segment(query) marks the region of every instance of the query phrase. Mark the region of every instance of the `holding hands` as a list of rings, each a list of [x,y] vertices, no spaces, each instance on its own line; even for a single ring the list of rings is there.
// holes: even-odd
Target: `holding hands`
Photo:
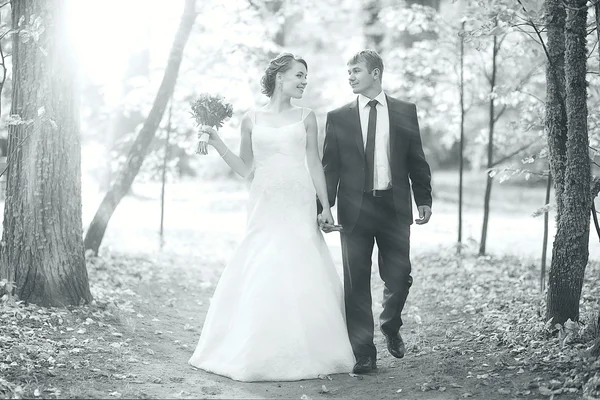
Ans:
[[[335,225],[334,219],[330,209],[326,208],[327,209],[323,209],[322,213],[317,215],[317,221],[320,228],[323,232],[328,233],[335,231],[342,231],[342,225]]]

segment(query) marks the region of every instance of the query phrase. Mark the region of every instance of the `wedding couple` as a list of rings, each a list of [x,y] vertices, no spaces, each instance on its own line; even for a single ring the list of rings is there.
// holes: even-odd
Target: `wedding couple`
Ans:
[[[431,172],[423,152],[415,105],[391,97],[382,91],[383,61],[374,50],[362,50],[348,61],[349,83],[357,97],[351,103],[328,113],[322,162],[319,155],[317,118],[311,109],[294,106],[290,99],[301,98],[307,85],[307,62],[289,53],[281,54],[270,62],[261,81],[263,92],[270,100],[265,106],[247,113],[241,123],[241,142],[239,155],[233,154],[213,128],[204,127],[202,131],[210,134],[209,142],[235,172],[244,177],[254,174],[249,197],[246,235],[223,272],[212,299],[197,347],[189,362],[192,366],[240,381],[285,381],[317,378],[320,374],[367,373],[377,368],[370,280],[373,248],[376,240],[379,252],[378,262],[380,275],[385,284],[380,326],[391,355],[401,359],[406,352],[399,330],[402,325],[401,315],[412,281],[409,254],[409,238],[412,219],[411,187],[419,212],[418,225],[427,223],[431,215]],[[331,209],[336,199],[343,256],[344,283],[343,288],[322,234],[336,229]]]

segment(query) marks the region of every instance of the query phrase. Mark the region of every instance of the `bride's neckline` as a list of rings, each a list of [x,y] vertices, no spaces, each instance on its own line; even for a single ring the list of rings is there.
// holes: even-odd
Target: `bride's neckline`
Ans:
[[[256,128],[257,126],[274,129],[279,129],[290,126],[300,123],[304,122],[304,120],[300,120],[295,122],[290,123],[280,126],[275,126],[263,125],[255,122],[254,125]]]

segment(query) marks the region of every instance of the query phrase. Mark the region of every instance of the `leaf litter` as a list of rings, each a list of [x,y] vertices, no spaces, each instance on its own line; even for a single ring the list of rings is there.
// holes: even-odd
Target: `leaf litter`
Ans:
[[[412,319],[406,328],[411,329],[406,345],[410,352],[403,361],[382,359],[395,372],[387,377],[392,394],[447,392],[453,396],[478,398],[486,392],[492,398],[531,396],[578,398],[583,395],[590,399],[600,397],[600,360],[588,354],[597,335],[594,330],[600,295],[600,266],[593,262],[588,266],[581,303],[581,320],[558,326],[544,321],[544,296],[538,291],[538,266],[528,261],[512,257],[479,257],[464,254],[462,258],[443,250],[435,254],[420,254],[413,257],[415,276],[420,282],[412,289],[406,311]],[[138,319],[153,325],[164,317],[140,313],[147,300],[138,290],[140,281],[166,287],[172,278],[164,273],[164,266],[146,257],[117,254],[87,259],[91,287],[95,301],[85,307],[43,308],[4,297],[0,305],[0,398],[40,397],[45,398],[75,398],[82,393],[73,393],[64,377],[69,376],[81,382],[114,382],[112,388],[95,397],[127,397],[132,395],[124,390],[126,383],[163,385],[164,380],[158,377],[145,377],[125,373],[127,363],[138,363],[142,354],[154,358],[153,342],[137,343],[131,334]],[[355,380],[357,385],[369,385],[372,377],[349,373],[347,380],[320,374],[317,380],[335,383],[335,389],[322,384],[313,392],[304,394],[305,398],[321,395],[336,396],[344,386]],[[406,386],[406,375],[421,360],[441,360],[452,370],[444,374],[433,368],[426,369],[418,386]],[[184,330],[195,333],[195,325],[192,321]],[[163,332],[156,328],[155,340],[162,340]],[[169,299],[182,295],[164,290]],[[393,387],[395,382],[403,384],[403,388]]]

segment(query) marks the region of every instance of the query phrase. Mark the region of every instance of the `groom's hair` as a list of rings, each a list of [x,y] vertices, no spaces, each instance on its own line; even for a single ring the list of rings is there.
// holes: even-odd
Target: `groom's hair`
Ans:
[[[347,65],[356,64],[363,61],[367,64],[367,70],[370,74],[375,68],[378,68],[380,72],[380,82],[382,79],[384,68],[383,61],[380,55],[374,50],[369,49],[365,49],[358,52],[349,59]]]

